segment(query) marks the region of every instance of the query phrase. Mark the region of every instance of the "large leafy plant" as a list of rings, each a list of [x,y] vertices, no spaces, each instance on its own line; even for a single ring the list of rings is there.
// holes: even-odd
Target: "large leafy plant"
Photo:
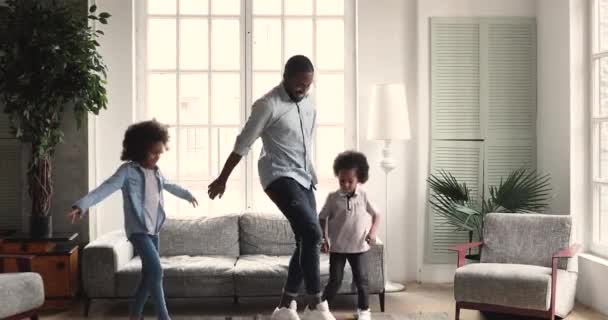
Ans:
[[[106,24],[110,14],[104,12],[96,14],[96,6],[89,7],[89,18],[79,6],[70,5],[65,1],[7,0],[0,8],[1,19],[0,34],[0,105],[4,105],[4,112],[8,114],[14,136],[31,147],[31,158],[28,169],[28,189],[32,202],[32,216],[47,216],[50,209],[50,203],[53,192],[52,169],[52,158],[56,148],[63,140],[62,124],[66,110],[72,109],[79,129],[89,112],[96,114],[107,106],[106,88],[106,67],[97,49],[99,45],[97,38],[104,34],[90,26],[89,21],[98,21],[102,24]],[[80,1],[74,5],[81,5]]]
[[[427,180],[431,189],[430,204],[435,213],[445,218],[447,223],[455,227],[456,231],[467,231],[472,235],[477,235],[481,240],[483,233],[483,221],[486,214],[493,212],[527,213],[532,212],[542,212],[547,208],[552,197],[549,174],[540,174],[535,171],[521,168],[513,171],[505,178],[500,180],[499,186],[489,186],[488,190],[489,196],[485,198],[483,190],[480,199],[474,199],[471,194],[471,190],[464,182],[460,182],[450,173],[443,170],[436,174],[431,174]]]

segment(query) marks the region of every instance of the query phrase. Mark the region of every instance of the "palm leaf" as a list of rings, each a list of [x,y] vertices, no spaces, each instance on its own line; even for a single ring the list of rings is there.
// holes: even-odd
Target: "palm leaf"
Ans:
[[[470,201],[470,191],[465,183],[459,183],[455,177],[450,173],[443,170],[439,171],[439,176],[431,174],[427,180],[432,191],[437,194],[440,194],[454,201],[459,202],[465,202]]]
[[[542,175],[533,170],[528,170],[524,168],[520,168],[510,173],[505,180],[502,179],[498,187],[493,186],[489,188],[490,196],[489,201],[494,204],[494,208],[487,208],[493,211],[514,212],[540,212],[547,208],[549,202],[552,197],[550,182],[550,177],[548,174]]]

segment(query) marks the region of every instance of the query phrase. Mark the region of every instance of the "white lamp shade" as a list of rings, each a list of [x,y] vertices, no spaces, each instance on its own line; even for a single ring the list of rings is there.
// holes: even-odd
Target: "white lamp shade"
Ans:
[[[407,106],[406,94],[404,85],[400,83],[391,83],[387,84],[377,84],[372,87],[371,100],[368,121],[368,140],[408,140],[411,138],[409,117]]]

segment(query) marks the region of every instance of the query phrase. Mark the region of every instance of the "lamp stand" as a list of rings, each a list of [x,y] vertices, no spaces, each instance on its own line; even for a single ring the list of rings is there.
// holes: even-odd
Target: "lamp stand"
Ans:
[[[388,178],[389,174],[396,166],[396,160],[392,156],[390,148],[391,140],[384,140],[384,147],[382,151],[383,158],[380,163],[385,173],[385,212],[384,216],[385,226],[384,258],[384,266],[385,292],[397,292],[405,290],[405,286],[402,284],[390,281],[390,277],[388,275],[388,245],[389,241],[388,237],[389,215],[389,191]]]

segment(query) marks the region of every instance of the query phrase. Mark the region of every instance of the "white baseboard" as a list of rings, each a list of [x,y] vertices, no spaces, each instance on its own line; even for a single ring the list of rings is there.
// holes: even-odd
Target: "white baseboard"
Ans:
[[[418,281],[424,283],[452,283],[454,278],[454,274],[456,269],[456,264],[424,264],[421,269]]]

